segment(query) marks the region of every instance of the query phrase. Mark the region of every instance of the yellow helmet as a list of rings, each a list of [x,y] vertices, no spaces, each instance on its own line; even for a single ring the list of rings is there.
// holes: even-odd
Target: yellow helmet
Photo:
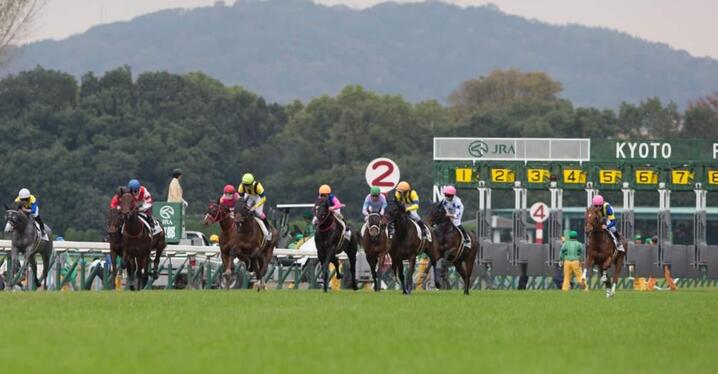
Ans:
[[[408,192],[411,188],[408,182],[404,181],[401,181],[397,186],[397,190],[400,192]]]
[[[214,243],[218,243],[219,241],[219,236],[215,234],[213,234],[212,236],[211,234],[209,241],[210,239],[210,242]]]
[[[330,194],[331,192],[331,188],[329,185],[325,184],[321,186],[320,186],[319,190],[319,194]]]

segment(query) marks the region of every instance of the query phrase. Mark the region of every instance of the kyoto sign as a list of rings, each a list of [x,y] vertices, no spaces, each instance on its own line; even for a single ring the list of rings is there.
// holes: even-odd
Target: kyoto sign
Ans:
[[[183,224],[183,208],[182,203],[155,202],[152,207],[153,211],[153,216],[159,220],[165,232],[165,238],[167,243],[178,243],[182,236]]]
[[[591,161],[624,161],[634,162],[653,161],[678,162],[701,162],[718,160],[718,140],[697,139],[643,140],[617,140],[595,139],[591,141]]]

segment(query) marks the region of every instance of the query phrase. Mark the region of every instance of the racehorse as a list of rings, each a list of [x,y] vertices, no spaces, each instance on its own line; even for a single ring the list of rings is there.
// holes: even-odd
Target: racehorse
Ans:
[[[440,285],[436,276],[436,262],[439,257],[435,239],[431,241],[421,238],[420,229],[418,233],[416,228],[419,224],[414,223],[406,212],[406,207],[402,203],[393,199],[388,202],[384,217],[385,222],[394,226],[394,231],[393,238],[390,239],[389,253],[392,260],[392,267],[401,284],[403,294],[410,294],[413,289],[413,275],[415,268],[417,255],[424,252],[428,255],[433,270],[436,287],[440,289]],[[406,282],[403,268],[403,260],[409,260],[409,265]],[[431,227],[425,228],[433,235]]]
[[[53,251],[52,231],[48,225],[43,226],[48,240],[44,240],[40,235],[39,229],[35,227],[35,220],[28,214],[20,209],[12,209],[6,206],[5,219],[5,233],[11,233],[11,254],[8,266],[6,285],[6,290],[12,290],[15,285],[14,283],[15,271],[20,271],[18,254],[24,254],[26,263],[30,266],[36,287],[40,287],[42,281],[43,288],[47,289],[47,275],[50,269],[50,261]],[[38,279],[37,272],[36,254],[40,254],[42,258],[43,264],[42,276]]]
[[[234,272],[233,260],[237,255],[236,244],[236,225],[230,214],[229,208],[216,202],[210,202],[203,221],[204,225],[208,225],[217,223],[220,225],[221,231],[219,238],[220,253],[224,269],[223,276],[225,284],[224,285],[225,289],[229,289],[231,285]],[[247,262],[247,267],[249,270],[249,263]]]
[[[265,240],[263,233],[254,213],[247,205],[246,200],[240,198],[235,206],[235,216],[236,234],[234,238],[234,248],[239,259],[249,264],[247,271],[253,271],[257,280],[254,287],[258,291],[265,289],[264,277],[273,256],[273,251],[276,246],[279,235],[277,230],[270,225],[267,229],[271,234],[271,240]]]
[[[613,297],[615,294],[615,287],[624,262],[628,247],[624,237],[619,238],[626,252],[622,252],[617,250],[609,233],[604,227],[599,212],[602,207],[590,207],[586,209],[585,224],[585,229],[587,241],[587,254],[584,266],[584,272],[590,272],[594,265],[598,265],[601,276],[601,281],[605,283],[606,291],[606,297]],[[613,273],[612,280],[605,274],[613,263]]]
[[[110,255],[112,263],[111,266],[111,279],[110,283],[113,288],[118,271],[117,264],[117,258],[123,256],[122,245],[122,236],[120,231],[123,223],[123,216],[118,209],[110,209],[107,220],[107,230],[108,240],[110,247]]]
[[[367,219],[364,232],[361,233],[361,240],[371,272],[374,282],[374,290],[379,292],[381,283],[377,273],[377,263],[379,268],[383,268],[385,256],[388,251],[388,238],[385,225],[382,222],[382,216],[377,213],[372,213],[367,216]]]
[[[471,285],[471,277],[478,250],[478,241],[473,233],[468,232],[471,242],[471,248],[466,248],[463,243],[463,238],[458,228],[454,226],[451,220],[447,215],[447,212],[443,204],[437,203],[432,206],[427,222],[435,229],[437,246],[439,255],[447,261],[452,263],[460,274],[464,283],[464,294],[468,296]]]
[[[131,193],[126,193],[121,196],[120,203],[120,211],[123,217],[123,222],[121,246],[123,253],[123,261],[128,273],[128,283],[131,289],[141,290],[148,281],[147,268],[150,258],[151,251],[154,249],[156,252],[152,277],[157,280],[159,273],[159,262],[161,254],[166,246],[165,239],[163,231],[153,236],[150,230],[140,218],[138,210]]]
[[[339,268],[339,262],[337,256],[342,251],[346,253],[349,259],[350,267],[351,283],[354,290],[358,289],[355,272],[356,266],[356,256],[358,249],[358,244],[357,235],[353,234],[347,239],[344,234],[345,228],[340,222],[333,212],[329,208],[329,203],[328,199],[324,197],[320,197],[316,201],[313,208],[314,216],[317,221],[317,230],[314,237],[319,261],[322,267],[323,281],[323,291],[327,292],[328,288],[329,263],[334,264],[337,278],[342,278]],[[352,231],[350,227],[345,224],[347,229]]]

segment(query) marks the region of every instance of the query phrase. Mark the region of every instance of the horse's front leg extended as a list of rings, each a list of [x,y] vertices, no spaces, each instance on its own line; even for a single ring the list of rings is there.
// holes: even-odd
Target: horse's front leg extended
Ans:
[[[413,289],[413,276],[416,264],[416,258],[415,256],[411,256],[409,260],[408,272],[407,276],[406,287],[407,294],[411,294],[411,293]]]

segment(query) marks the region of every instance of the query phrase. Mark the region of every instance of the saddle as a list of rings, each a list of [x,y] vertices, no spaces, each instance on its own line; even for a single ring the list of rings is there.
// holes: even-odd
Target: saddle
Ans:
[[[271,240],[271,234],[269,230],[269,229],[260,218],[255,216],[256,217],[253,217],[255,221],[259,226],[262,233],[261,246],[263,249],[267,243]]]
[[[43,233],[38,222],[33,220],[33,222],[37,235],[38,238],[43,241],[48,241],[50,240],[48,235],[47,232],[45,232]]]
[[[430,229],[427,226],[426,235],[423,235],[421,228],[417,222],[412,220],[409,220],[414,224],[416,231],[417,229],[417,237],[430,243],[433,241]]]

